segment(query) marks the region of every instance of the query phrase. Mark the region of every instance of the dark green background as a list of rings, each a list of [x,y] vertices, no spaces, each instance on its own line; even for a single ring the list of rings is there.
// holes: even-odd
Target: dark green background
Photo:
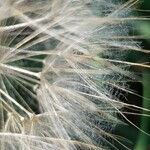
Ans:
[[[139,67],[133,67],[133,69],[141,78],[138,82],[132,83],[128,83],[131,89],[135,91],[140,95],[147,98],[143,98],[130,94],[127,97],[129,103],[142,107],[149,109],[150,109],[150,69],[143,68]],[[116,127],[115,134],[120,135],[128,139],[131,142],[127,142],[126,140],[122,141],[129,149],[138,150],[150,150],[150,136],[147,135],[141,132],[130,124],[128,125],[122,126],[124,125],[119,125]],[[143,21],[139,20],[134,22],[135,33],[140,36],[142,38],[137,40],[142,41],[141,44],[141,48],[149,50],[150,48],[150,23],[149,19]],[[135,115],[126,115],[126,117],[142,130],[147,133],[150,134],[150,117],[139,116]],[[140,9],[141,10],[136,10],[135,13],[138,17],[145,17],[149,18],[150,14],[150,0],[141,0],[139,4],[138,5],[138,9]],[[128,56],[128,60],[134,62],[142,63],[145,62],[150,63],[150,53],[145,54],[139,53],[137,54],[131,54]],[[119,150],[123,150],[126,149],[117,143],[116,142],[116,146]],[[140,113],[146,114],[150,115],[150,113],[145,111],[141,111]]]

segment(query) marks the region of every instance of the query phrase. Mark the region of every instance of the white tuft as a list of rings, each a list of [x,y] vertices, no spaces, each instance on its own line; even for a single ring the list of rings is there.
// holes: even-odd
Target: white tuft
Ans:
[[[135,41],[127,39],[131,19],[129,15],[131,6],[135,4],[136,0],[131,0],[125,3],[112,2],[114,0],[1,0],[0,3],[0,100],[0,117],[1,121],[0,125],[0,134],[1,150],[75,150],[79,149],[86,150],[104,150],[113,148],[117,149],[113,144],[112,140],[120,143],[117,136],[113,135],[111,131],[117,123],[123,123],[117,119],[116,111],[121,114],[120,110],[125,104],[119,101],[113,89],[115,87],[124,89],[124,85],[119,81],[123,81],[123,77],[132,78],[131,74],[124,69],[128,63],[122,60],[127,50],[140,50]],[[121,145],[128,149],[125,145]]]

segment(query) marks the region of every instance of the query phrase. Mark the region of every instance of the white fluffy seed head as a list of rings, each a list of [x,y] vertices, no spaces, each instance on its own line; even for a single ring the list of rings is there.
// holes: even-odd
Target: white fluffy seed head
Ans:
[[[80,149],[103,150],[114,148],[117,149],[112,143],[113,140],[119,143],[124,147],[128,149],[125,145],[121,144],[116,136],[110,133],[117,123],[123,123],[117,117],[116,112],[121,113],[120,110],[125,104],[119,101],[113,90],[114,87],[120,88],[124,90],[123,76],[130,78],[131,74],[124,69],[125,65],[116,65],[115,63],[126,64],[120,59],[127,50],[140,50],[135,42],[128,39],[130,12],[131,6],[135,4],[136,0],[131,0],[125,3],[121,3],[110,0],[45,0],[1,0],[0,3],[0,95],[0,108],[1,130],[0,134],[1,150],[74,150]]]

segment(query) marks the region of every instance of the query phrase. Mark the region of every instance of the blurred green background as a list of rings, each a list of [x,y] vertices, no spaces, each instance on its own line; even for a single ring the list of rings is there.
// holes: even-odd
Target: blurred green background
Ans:
[[[125,114],[126,117],[139,128],[143,131],[142,133],[139,129],[137,129],[132,125],[131,124],[127,125],[119,125],[116,127],[115,134],[123,136],[130,141],[124,140],[119,140],[130,149],[133,150],[150,150],[150,117],[150,112],[146,111],[141,111],[137,113],[144,114],[142,115],[133,115]],[[139,81],[139,82],[132,83],[128,83],[131,90],[135,91],[138,94],[142,96],[140,97],[135,95],[129,94],[127,97],[128,102],[137,106],[143,107],[149,109],[150,111],[150,68],[148,69],[141,67],[133,67],[132,69],[141,77]],[[138,4],[137,10],[135,10],[136,17],[137,16],[143,18],[148,18],[148,19],[135,21],[133,24],[135,27],[135,33],[139,36],[138,41],[142,43],[141,44],[142,49],[144,49],[148,51],[150,50],[150,17],[149,19],[150,13],[150,0],[141,0]],[[128,57],[129,61],[141,63],[146,63],[148,66],[150,63],[150,53],[143,54],[142,53],[130,54]],[[117,143],[116,142],[116,146],[119,150],[123,150],[127,148],[125,148]],[[136,111],[126,110],[134,113]],[[144,134],[145,131],[149,135]],[[145,113],[146,115],[145,117],[144,115]]]
[[[150,109],[150,69],[143,69],[141,70],[142,74],[142,96],[146,97],[141,100],[143,100],[142,105],[145,108]],[[149,19],[146,21],[142,21],[137,24],[136,24],[139,34],[143,36],[144,37],[142,41],[142,43],[143,49],[147,49],[149,52],[150,48],[150,23]],[[134,150],[150,150],[150,136],[143,133],[139,131],[138,130],[138,134],[135,142]],[[139,12],[139,15],[141,15],[144,17],[149,18],[150,14],[150,0],[142,0],[141,3],[140,9],[144,11]],[[145,116],[147,117],[142,116],[140,119],[140,128],[145,132],[149,134],[150,134],[150,117]],[[146,58],[142,58],[148,65],[150,62],[150,53],[147,53],[148,57]],[[143,114],[147,114],[150,115],[150,113],[145,111],[143,111]]]

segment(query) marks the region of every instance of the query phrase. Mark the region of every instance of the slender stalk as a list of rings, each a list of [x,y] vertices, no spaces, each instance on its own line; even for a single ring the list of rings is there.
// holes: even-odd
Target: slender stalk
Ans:
[[[150,101],[147,100],[147,98],[150,98],[149,85],[150,87],[150,71],[144,71],[143,74],[143,91],[144,89],[143,93],[144,97],[147,97],[143,99],[143,107],[149,109],[150,109]],[[146,135],[142,133],[140,133],[138,139],[138,141],[135,147],[135,150],[148,150],[150,147],[150,145],[149,136]],[[150,133],[150,118],[148,117],[146,117],[142,116],[141,119],[141,129],[148,133],[149,131]],[[148,112],[146,114],[149,114],[150,116],[150,112]],[[145,113],[144,109],[143,112],[144,115]]]
[[[17,71],[17,72],[29,75],[39,78],[40,78],[40,73],[36,73],[31,71],[29,71],[25,69],[19,68],[17,67],[4,64],[0,64],[1,67],[15,71]]]
[[[13,103],[19,108],[22,110],[30,117],[32,116],[32,114],[20,104],[14,99],[6,93],[1,89],[0,88],[0,93],[8,99]],[[1,100],[4,102],[6,101]]]

